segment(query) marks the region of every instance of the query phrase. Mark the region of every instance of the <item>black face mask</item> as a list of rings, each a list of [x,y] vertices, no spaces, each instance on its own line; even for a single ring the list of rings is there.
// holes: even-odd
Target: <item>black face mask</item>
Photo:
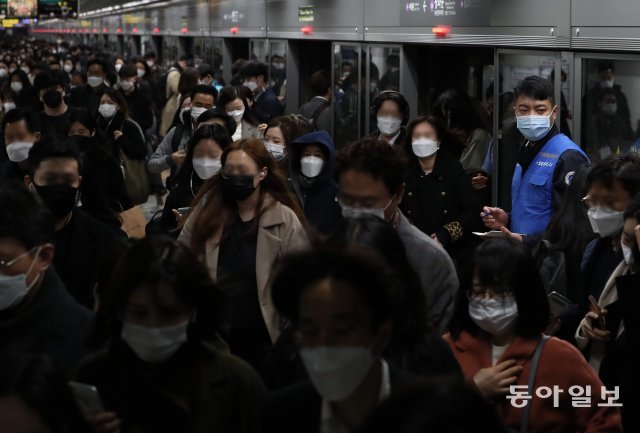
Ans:
[[[78,188],[63,184],[40,186],[33,184],[39,196],[55,218],[60,218],[64,217],[70,213],[76,205],[78,193]]]
[[[74,135],[69,137],[71,140],[75,142],[81,152],[84,152],[88,150],[92,147],[93,143],[92,137],[89,137],[81,135]]]
[[[45,105],[50,108],[53,109],[59,106],[62,102],[62,93],[57,90],[49,90],[43,94],[42,98]]]
[[[222,188],[223,186],[223,192],[227,197],[236,201],[243,201],[249,197],[254,192],[256,188],[253,183],[254,175],[233,175],[228,177],[222,177],[223,181]]]

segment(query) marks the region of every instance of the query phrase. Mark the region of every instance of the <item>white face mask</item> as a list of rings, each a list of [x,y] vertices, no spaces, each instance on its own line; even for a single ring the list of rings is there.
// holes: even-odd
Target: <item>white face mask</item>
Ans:
[[[355,208],[347,206],[341,205],[342,209],[342,216],[345,218],[357,218],[365,216],[372,215],[377,217],[383,220],[386,220],[385,216],[385,212],[393,200],[393,196],[384,208]]]
[[[300,353],[302,361],[317,392],[325,399],[329,401],[341,401],[352,395],[368,373],[374,362],[370,349],[366,347],[354,346],[322,346],[311,348],[301,348]]]
[[[99,86],[103,84],[104,82],[103,78],[98,76],[88,76],[87,81],[89,85],[90,86],[94,88]]]
[[[324,160],[318,157],[314,156],[309,156],[301,158],[301,171],[304,176],[308,178],[314,178],[318,176],[322,170],[325,162]]]
[[[276,161],[280,161],[284,158],[286,154],[284,145],[274,143],[266,141],[264,143],[265,147],[271,155],[274,160]]]
[[[631,247],[629,247],[623,243],[621,243],[621,246],[624,258],[625,263],[629,266],[633,266],[634,262],[633,251]]]
[[[127,92],[133,90],[135,86],[135,85],[133,82],[129,81],[121,81],[120,84],[121,89]]]
[[[187,340],[187,329],[189,321],[174,326],[161,328],[149,328],[126,322],[123,323],[121,337],[131,348],[142,361],[153,363],[165,361],[175,354],[178,350]]]
[[[6,150],[10,161],[17,163],[27,160],[29,152],[33,145],[33,142],[15,142],[6,146]]]
[[[12,81],[10,85],[11,89],[15,92],[18,93],[20,93],[23,88],[23,84],[20,82],[16,81]]]
[[[614,80],[602,80],[600,84],[602,88],[613,88],[614,84]]]
[[[191,116],[194,121],[198,121],[197,120],[201,114],[208,110],[207,109],[203,107],[192,107],[191,110]]]
[[[203,158],[193,158],[193,167],[196,173],[202,180],[206,180],[210,178],[216,174],[221,170],[222,165],[221,160],[217,159],[209,158],[205,157]]]
[[[412,149],[414,154],[419,158],[424,158],[429,157],[433,155],[437,152],[438,148],[438,142],[434,140],[426,138],[419,138],[412,141]]]
[[[26,273],[11,276],[0,274],[0,312],[16,306],[22,302],[29,292],[39,279],[39,274],[28,286],[27,281],[27,277],[31,272],[35,264],[42,247],[38,247],[34,258]],[[34,250],[33,249],[12,260],[14,263]]]
[[[620,211],[615,211],[611,209],[600,206],[595,207],[597,208],[589,209],[587,213],[594,233],[598,234],[603,238],[614,235],[620,232],[624,225],[624,212]]]
[[[244,108],[240,110],[228,111],[226,112],[228,116],[232,117],[236,123],[240,123],[242,120],[243,116],[245,112]]]
[[[70,73],[73,69],[73,65],[66,64],[63,66],[63,70],[68,73]]]
[[[115,114],[117,110],[117,109],[116,105],[110,104],[100,104],[98,110],[101,115],[106,119],[112,118]]]
[[[8,102],[3,104],[3,108],[5,113],[9,112],[9,111],[17,108],[15,103],[11,102]]]
[[[602,104],[602,110],[604,114],[611,116],[615,115],[617,112],[617,103],[606,103]]]
[[[518,316],[517,304],[514,295],[507,295],[503,299],[471,297],[469,301],[469,314],[472,320],[484,331],[492,335],[501,335],[514,324]]]
[[[144,69],[137,69],[137,75],[140,79],[141,78],[146,74],[146,70]]]
[[[119,72],[123,65],[124,64],[115,64],[115,68],[116,72]]]
[[[151,68],[152,67],[154,66],[154,62],[152,61],[146,61],[147,66]]]
[[[377,116],[377,122],[378,130],[384,135],[388,136],[392,136],[396,134],[400,128],[403,121],[392,116]]]
[[[518,129],[527,140],[535,142],[545,137],[552,127],[550,118],[553,113],[547,115],[538,115],[516,116]]]
[[[256,92],[255,91],[258,87],[257,83],[254,81],[244,81],[243,85],[246,87],[248,87],[252,92]]]
[[[0,68],[0,78],[6,77],[9,73],[7,69],[5,68]]]

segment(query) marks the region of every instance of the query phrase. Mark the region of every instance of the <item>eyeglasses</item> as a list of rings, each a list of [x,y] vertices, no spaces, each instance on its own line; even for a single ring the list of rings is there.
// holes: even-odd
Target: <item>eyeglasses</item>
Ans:
[[[503,300],[508,297],[513,295],[511,290],[499,290],[499,291],[495,288],[477,288],[477,285],[471,292],[467,292],[467,299],[470,300],[473,298],[478,299],[496,299]]]
[[[35,251],[38,247],[36,246],[15,258],[11,260],[8,261],[4,260],[0,260],[0,272],[2,272],[8,268],[9,268],[26,256],[30,254]]]

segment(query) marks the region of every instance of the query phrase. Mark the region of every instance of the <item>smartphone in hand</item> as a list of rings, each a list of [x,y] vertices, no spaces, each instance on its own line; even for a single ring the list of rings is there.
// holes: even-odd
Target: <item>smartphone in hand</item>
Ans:
[[[77,403],[80,409],[85,416],[94,415],[98,413],[105,412],[105,409],[98,391],[96,387],[92,385],[70,381],[69,385],[73,392]]]
[[[602,330],[606,329],[606,325],[605,318],[602,312],[602,310],[599,306],[595,298],[591,294],[588,299],[590,304],[590,311],[596,314],[599,317],[595,320],[592,319],[592,327],[594,327]]]

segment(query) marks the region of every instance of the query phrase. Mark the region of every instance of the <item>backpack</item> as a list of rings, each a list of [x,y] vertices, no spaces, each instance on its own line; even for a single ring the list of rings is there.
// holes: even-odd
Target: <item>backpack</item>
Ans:
[[[316,109],[308,120],[309,120],[309,123],[317,129],[316,124],[317,120],[324,110],[328,109],[331,105],[331,103],[327,101],[323,101]]]
[[[557,292],[569,298],[569,286],[566,255],[564,251],[554,248],[549,241],[543,240],[533,249],[533,254],[537,264],[540,275],[547,293]]]

